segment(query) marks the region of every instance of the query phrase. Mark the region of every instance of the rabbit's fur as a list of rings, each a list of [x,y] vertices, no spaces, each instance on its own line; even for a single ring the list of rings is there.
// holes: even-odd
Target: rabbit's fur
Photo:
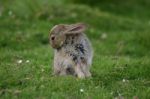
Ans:
[[[50,38],[49,36],[51,46],[53,47],[55,51],[54,54],[54,74],[57,75],[72,75],[76,76],[80,78],[90,77],[91,76],[90,69],[91,63],[92,65],[93,52],[91,44],[87,37],[83,32],[84,32],[86,27],[85,24],[79,23],[75,24],[68,25],[62,24],[60,24],[53,27],[50,33]]]

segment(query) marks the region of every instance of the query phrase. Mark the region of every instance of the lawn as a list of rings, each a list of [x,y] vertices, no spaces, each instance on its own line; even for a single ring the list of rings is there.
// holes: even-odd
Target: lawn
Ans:
[[[1,0],[0,3],[0,99],[76,99],[150,99],[150,10],[150,0],[95,0],[95,2],[91,0],[87,0],[87,2],[78,0],[13,0]],[[56,77],[52,76],[53,56],[53,50],[49,44],[48,37],[50,29],[55,25],[61,23],[72,24],[70,23],[83,22],[88,24],[88,30],[85,32],[92,43],[94,51],[94,57],[91,70],[92,76],[91,78],[83,79],[79,79],[71,76],[61,77]]]

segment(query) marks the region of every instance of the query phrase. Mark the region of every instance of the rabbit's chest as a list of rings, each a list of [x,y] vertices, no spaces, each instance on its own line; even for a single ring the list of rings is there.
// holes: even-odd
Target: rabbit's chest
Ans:
[[[54,58],[54,62],[55,66],[61,67],[62,68],[66,68],[71,67],[75,64],[74,63],[71,58],[71,57],[66,54],[65,52],[60,52],[62,53],[56,53]]]

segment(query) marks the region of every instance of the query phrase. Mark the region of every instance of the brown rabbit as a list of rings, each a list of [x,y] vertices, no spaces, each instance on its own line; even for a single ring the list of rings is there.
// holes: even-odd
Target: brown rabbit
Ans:
[[[51,29],[49,40],[50,40],[50,45],[54,48],[55,52],[54,57],[54,74],[57,75],[72,75],[76,76],[80,78],[90,77],[91,76],[90,69],[91,63],[92,65],[93,52],[91,44],[87,37],[84,33],[85,29],[86,29],[86,25],[82,23],[79,23],[75,24],[68,25],[64,24],[60,24],[55,26]]]

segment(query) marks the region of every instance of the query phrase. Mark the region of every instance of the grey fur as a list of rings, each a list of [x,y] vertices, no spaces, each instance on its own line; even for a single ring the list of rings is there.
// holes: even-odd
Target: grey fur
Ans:
[[[60,46],[56,48],[54,48],[55,52],[54,53],[54,74],[57,75],[71,75],[76,76],[80,78],[90,77],[91,75],[90,71],[90,67],[92,63],[93,54],[93,50],[91,44],[89,40],[85,34],[86,33],[77,33],[73,34],[66,34],[68,35],[63,34],[66,36],[64,42],[63,40],[63,44],[60,44]]]

